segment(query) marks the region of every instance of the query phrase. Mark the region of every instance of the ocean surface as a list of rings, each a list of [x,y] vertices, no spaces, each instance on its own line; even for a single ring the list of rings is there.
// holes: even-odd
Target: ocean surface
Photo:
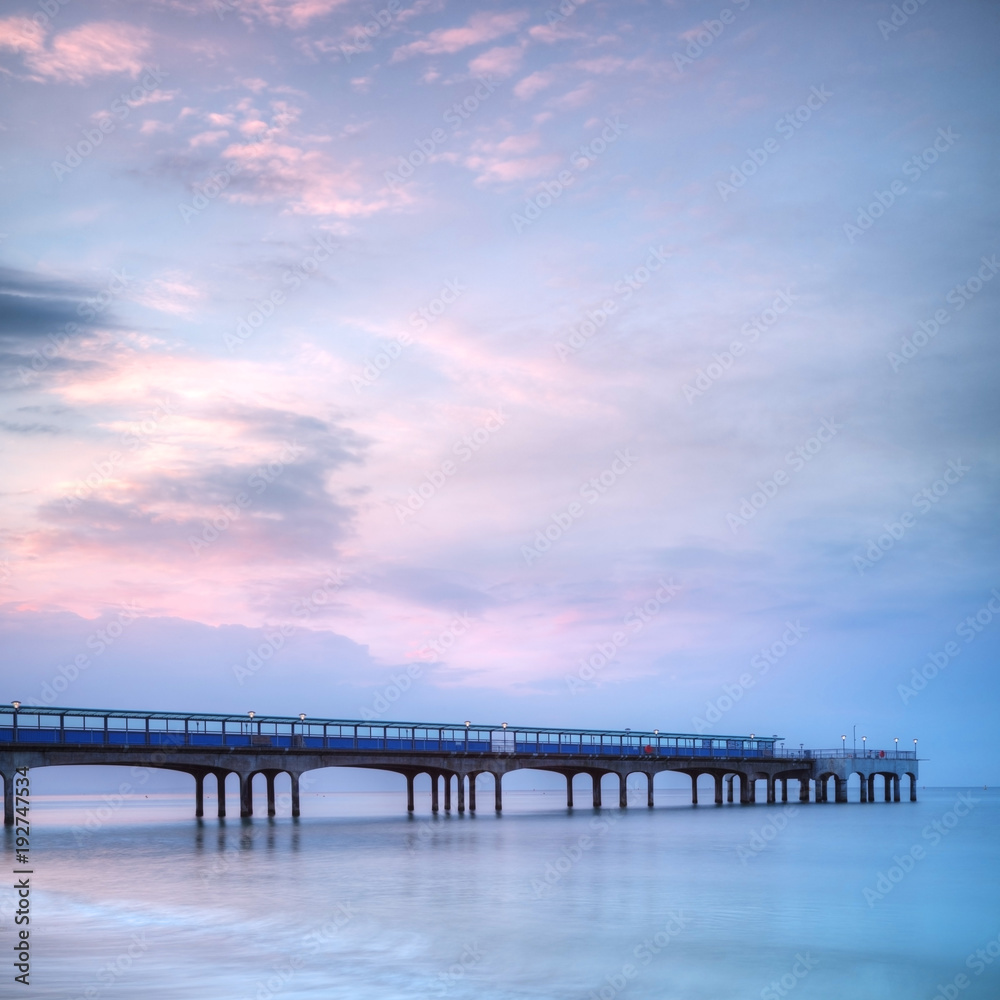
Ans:
[[[484,1000],[719,1000],[785,997],[833,1000],[996,1000],[1000,995],[1000,793],[980,789],[921,789],[919,803],[690,806],[683,791],[658,792],[658,806],[566,810],[561,792],[506,792],[502,816],[492,812],[492,795],[481,791],[478,814],[430,814],[427,795],[409,818],[400,793],[303,795],[303,819],[192,820],[192,796],[153,795],[101,813],[102,797],[35,797],[32,803],[32,981],[29,990],[12,981],[13,890],[2,889],[0,995],[49,1000],[116,998],[247,1000],[454,998]],[[6,870],[14,868],[9,831],[5,843]]]

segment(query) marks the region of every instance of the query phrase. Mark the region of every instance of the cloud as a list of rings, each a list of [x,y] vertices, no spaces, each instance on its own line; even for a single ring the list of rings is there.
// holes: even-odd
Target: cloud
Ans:
[[[514,86],[513,91],[516,97],[523,100],[529,99],[552,84],[554,77],[552,73],[543,71],[536,71],[521,80]]]
[[[491,49],[469,62],[469,71],[476,76],[482,76],[491,75],[503,78],[513,75],[519,68],[524,56],[524,45],[519,45],[504,47],[496,47]]]
[[[145,29],[119,22],[90,22],[54,36],[46,49],[42,29],[30,30],[24,25],[25,18],[11,18],[0,23],[0,46],[24,53],[25,66],[37,79],[82,84],[93,78],[124,73],[134,78],[142,71],[149,48],[148,33]]]
[[[511,11],[497,14],[481,13],[473,15],[464,27],[438,29],[429,33],[427,37],[396,49],[392,57],[393,63],[415,55],[453,54],[469,47],[491,41],[513,32],[528,18],[528,11]]]

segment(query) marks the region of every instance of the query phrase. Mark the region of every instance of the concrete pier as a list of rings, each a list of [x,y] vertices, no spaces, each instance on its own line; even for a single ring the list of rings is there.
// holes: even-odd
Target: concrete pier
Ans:
[[[472,728],[318,720],[310,730],[302,720],[144,713],[102,712],[94,710],[25,708],[16,713],[0,713],[0,776],[4,785],[4,823],[12,825],[15,818],[14,778],[17,769],[74,764],[103,764],[176,770],[193,776],[195,817],[204,818],[205,776],[215,777],[218,818],[226,817],[226,778],[233,773],[238,782],[241,819],[253,817],[253,779],[260,773],[265,779],[267,817],[278,815],[275,781],[281,773],[290,775],[292,818],[301,816],[300,779],[308,771],[333,766],[380,769],[404,775],[407,811],[415,811],[414,780],[420,773],[430,776],[432,813],[441,808],[440,781],[444,781],[443,811],[452,809],[452,780],[456,784],[458,813],[476,812],[477,776],[488,773],[494,785],[494,810],[501,813],[503,775],[521,769],[549,770],[564,776],[567,808],[574,807],[573,776],[590,775],[593,808],[602,808],[602,777],[612,773],[618,780],[618,807],[628,808],[628,779],[633,774],[646,776],[647,806],[654,806],[654,775],[667,771],[689,775],[692,805],[698,805],[698,777],[711,776],[716,807],[735,802],[734,782],[739,782],[739,804],[750,805],[757,801],[756,782],[765,781],[767,804],[788,801],[788,781],[799,780],[799,802],[825,802],[847,803],[849,781],[858,783],[862,803],[876,803],[876,782],[881,777],[884,802],[901,802],[901,779],[909,778],[909,801],[917,801],[918,762],[915,752],[781,751],[772,739],[647,734],[558,731],[525,733],[509,727]]]

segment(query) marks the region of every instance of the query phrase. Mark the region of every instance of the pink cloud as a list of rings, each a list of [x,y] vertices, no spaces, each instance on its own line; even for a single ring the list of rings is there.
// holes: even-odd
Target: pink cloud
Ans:
[[[528,16],[528,11],[512,11],[498,14],[480,13],[473,15],[464,27],[434,30],[425,38],[401,47],[394,52],[392,59],[395,62],[416,54],[452,54],[474,45],[485,43],[516,31]]]
[[[15,16],[0,20],[0,48],[7,49],[17,52],[37,52],[42,50],[44,39],[44,30],[29,18],[20,16]]]
[[[519,81],[513,89],[515,96],[523,100],[529,99],[537,93],[549,87],[553,81],[553,75],[547,72],[537,71]]]
[[[507,47],[495,47],[472,60],[469,64],[469,71],[476,76],[484,76],[490,74],[503,78],[513,75],[520,66],[523,59],[524,48],[521,44]]]
[[[26,67],[42,79],[81,84],[92,78],[123,73],[135,78],[144,68],[144,58],[149,49],[148,34],[145,30],[119,22],[92,22],[67,31],[54,37],[47,49],[32,38],[30,48],[23,48]]]

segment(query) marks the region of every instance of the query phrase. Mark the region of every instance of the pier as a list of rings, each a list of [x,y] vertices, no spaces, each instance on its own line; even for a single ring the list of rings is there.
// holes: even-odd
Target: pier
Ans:
[[[195,781],[195,817],[203,817],[205,781],[215,782],[219,818],[226,815],[225,783],[231,774],[238,778],[241,818],[253,816],[253,778],[264,776],[268,816],[275,816],[275,777],[287,773],[291,782],[291,815],[300,816],[300,779],[305,772],[328,767],[369,768],[399,773],[406,778],[407,809],[414,810],[414,778],[425,773],[431,780],[431,810],[476,811],[477,777],[490,775],[494,810],[502,811],[502,779],[506,773],[523,769],[551,771],[565,776],[567,807],[574,807],[573,778],[582,774],[592,778],[591,804],[602,807],[601,779],[610,773],[618,777],[618,806],[627,808],[626,781],[633,773],[646,776],[648,806],[654,806],[654,775],[670,770],[690,777],[692,804],[698,805],[698,777],[708,775],[714,780],[714,805],[756,803],[758,781],[766,782],[766,803],[788,802],[790,781],[795,802],[848,802],[848,781],[858,781],[861,802],[876,802],[880,778],[884,801],[900,802],[901,779],[909,778],[908,799],[916,802],[918,766],[915,740],[913,751],[838,748],[786,750],[776,745],[782,737],[730,736],[615,730],[561,729],[461,723],[378,722],[299,717],[134,711],[22,706],[14,701],[10,710],[0,712],[0,768],[4,789],[4,824],[13,825],[15,769],[70,765],[113,765],[157,768],[189,773]]]

